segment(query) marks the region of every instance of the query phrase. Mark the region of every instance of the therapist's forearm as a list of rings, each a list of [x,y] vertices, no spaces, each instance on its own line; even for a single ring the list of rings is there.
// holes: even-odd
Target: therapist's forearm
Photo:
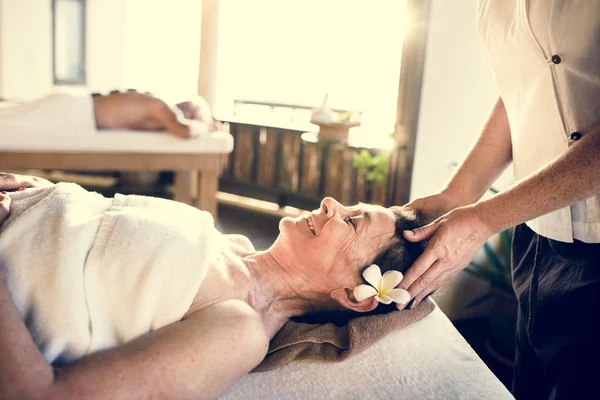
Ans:
[[[500,232],[506,229],[575,203],[600,193],[600,127],[588,133],[577,142],[572,145],[566,152],[530,176],[490,199],[476,204],[474,208],[478,215],[490,229],[492,233]]]
[[[512,144],[508,119],[503,100],[499,98],[493,108],[477,140],[449,182],[444,192],[450,195],[454,200],[457,207],[474,203],[484,194],[510,163],[512,159]]]
[[[4,277],[0,269],[0,355],[0,399],[39,398],[51,384],[54,378],[53,370],[36,347],[12,300],[11,296],[6,286]]]

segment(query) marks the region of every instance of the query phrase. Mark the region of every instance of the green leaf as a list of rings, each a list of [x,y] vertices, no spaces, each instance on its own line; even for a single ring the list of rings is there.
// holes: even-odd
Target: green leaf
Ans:
[[[371,171],[366,174],[366,180],[370,182],[374,181],[378,175],[374,172]]]
[[[389,157],[386,155],[377,155],[373,156],[368,150],[364,149],[353,156],[353,166],[358,172],[363,174],[367,182],[376,183],[383,187],[386,185],[389,168]]]

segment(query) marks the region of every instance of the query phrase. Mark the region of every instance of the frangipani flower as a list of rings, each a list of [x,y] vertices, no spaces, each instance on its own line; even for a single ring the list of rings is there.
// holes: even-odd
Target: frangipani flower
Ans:
[[[356,299],[359,302],[374,296],[379,302],[387,305],[393,302],[404,304],[410,300],[410,295],[406,290],[394,288],[402,281],[403,277],[401,272],[394,270],[390,270],[385,272],[382,277],[381,271],[378,265],[373,264],[364,270],[363,277],[371,285],[362,284],[354,288],[353,292]]]

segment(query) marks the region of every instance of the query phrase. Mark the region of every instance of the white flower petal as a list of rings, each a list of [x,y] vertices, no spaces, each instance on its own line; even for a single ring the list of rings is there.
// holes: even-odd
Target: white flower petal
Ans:
[[[405,304],[409,302],[411,298],[410,294],[408,291],[401,289],[393,289],[385,293],[388,296],[392,298],[395,303],[401,304]]]
[[[394,270],[389,270],[382,275],[381,284],[379,288],[381,292],[385,293],[393,289],[401,282],[403,278],[403,274],[401,272]]]
[[[372,264],[364,270],[362,276],[363,274],[364,279],[375,288],[378,288],[382,277],[380,268],[376,264]]]
[[[376,298],[380,303],[385,304],[387,305],[392,303],[393,301],[393,300],[390,296],[384,295],[378,295],[380,296],[376,296]]]
[[[360,285],[355,287],[353,291],[354,296],[358,302],[359,302],[377,295],[377,292],[375,288],[369,285],[363,284]]]

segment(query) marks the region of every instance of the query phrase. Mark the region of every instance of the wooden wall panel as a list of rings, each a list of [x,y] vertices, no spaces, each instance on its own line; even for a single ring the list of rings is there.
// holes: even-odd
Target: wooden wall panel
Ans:
[[[302,171],[302,177],[300,185],[301,193],[305,196],[320,199],[321,166],[322,160],[322,151],[317,144],[305,143],[303,144]]]
[[[342,183],[341,181],[342,189],[342,194],[341,198],[342,204],[351,205],[351,195],[352,183],[351,179],[353,166],[352,163],[353,156],[352,155],[352,151],[345,147],[342,151],[343,162],[342,163]]]
[[[289,133],[282,131],[281,166],[279,173],[279,187],[292,192],[297,192],[299,187],[299,170],[300,164],[299,160],[301,141],[300,135],[295,132]]]
[[[368,187],[365,178],[364,174],[356,172],[355,175],[353,193],[352,199],[352,203],[355,204],[359,202],[367,203],[368,201],[367,191]]]
[[[226,177],[230,177],[232,170],[231,166],[233,158],[231,154],[231,152],[226,158],[223,165],[223,171],[222,176]]]
[[[341,203],[345,205],[349,205],[351,201],[350,196],[350,168],[352,168],[351,161],[351,153],[345,147],[333,146],[328,149],[326,168],[325,166],[325,191],[324,196],[329,196],[333,197]]]
[[[258,166],[257,182],[261,185],[272,187],[276,186],[277,143],[279,134],[275,128],[261,128],[259,135]]]
[[[234,179],[248,182],[252,180],[252,174],[254,159],[254,135],[258,128],[251,126],[241,124],[237,126],[235,138],[234,152],[233,157],[234,161],[233,176]]]
[[[378,185],[372,185],[371,195],[369,203],[373,204],[377,204],[379,205],[386,206],[386,193],[387,193],[386,189],[381,187]]]
[[[224,177],[231,183],[250,184],[258,190],[264,189],[282,195],[282,205],[287,204],[287,196],[298,194],[300,199],[320,201],[324,196],[332,196],[345,205],[352,205],[359,202],[389,205],[390,187],[381,188],[366,182],[365,177],[353,168],[353,157],[361,150],[334,143],[302,141],[301,132],[282,129],[232,123],[232,133],[235,139],[235,148],[229,159],[229,165],[225,165]],[[395,154],[397,163],[398,158],[403,159],[401,150]]]
[[[223,165],[222,177],[227,178],[231,178],[233,173],[234,152],[230,152],[225,158]],[[235,150],[236,137],[236,133],[238,124],[231,123],[227,122],[223,122],[219,121],[223,126],[223,130],[227,131],[233,136],[234,142],[234,150]]]

